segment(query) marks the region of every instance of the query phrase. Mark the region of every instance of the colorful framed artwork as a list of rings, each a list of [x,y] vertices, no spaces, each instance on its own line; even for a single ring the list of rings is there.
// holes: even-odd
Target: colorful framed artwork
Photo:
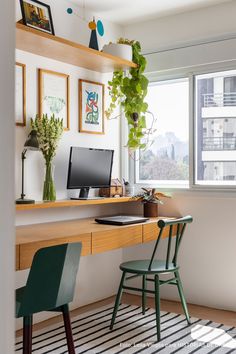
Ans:
[[[69,75],[48,70],[39,69],[39,115],[48,114],[46,115],[50,116],[54,114],[57,118],[62,118],[63,122],[64,130],[70,130],[70,117],[69,102],[70,88]]]
[[[79,132],[93,134],[104,134],[104,84],[99,83],[80,79],[79,82]]]
[[[15,65],[15,122],[17,126],[25,126],[26,124],[26,68],[25,64],[19,63],[17,62]]]
[[[54,30],[52,18],[50,6],[42,2],[35,0],[20,0],[21,10],[23,19],[23,23],[27,26],[31,27],[50,34],[55,35]]]

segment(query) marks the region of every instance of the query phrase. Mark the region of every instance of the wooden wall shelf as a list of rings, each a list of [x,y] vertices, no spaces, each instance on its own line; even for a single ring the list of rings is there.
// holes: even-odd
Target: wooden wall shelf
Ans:
[[[136,64],[130,61],[105,53],[91,49],[85,46],[71,41],[36,30],[19,23],[16,23],[16,48],[28,52],[77,66],[99,72],[111,72],[118,69],[125,69],[133,67],[136,67]]]
[[[34,204],[16,204],[16,211],[29,210],[42,209],[55,208],[70,207],[74,207],[90,205],[95,205],[110,204],[119,203],[136,202],[136,200],[129,197],[120,197],[118,198],[106,198],[102,199],[86,200],[60,200],[53,202],[37,202]]]

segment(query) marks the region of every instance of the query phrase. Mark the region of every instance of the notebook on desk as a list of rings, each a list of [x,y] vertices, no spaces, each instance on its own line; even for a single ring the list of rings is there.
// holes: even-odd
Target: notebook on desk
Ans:
[[[134,216],[119,215],[119,216],[101,217],[95,219],[95,221],[102,224],[119,225],[126,225],[140,223],[146,222],[146,221],[150,219],[144,217]]]

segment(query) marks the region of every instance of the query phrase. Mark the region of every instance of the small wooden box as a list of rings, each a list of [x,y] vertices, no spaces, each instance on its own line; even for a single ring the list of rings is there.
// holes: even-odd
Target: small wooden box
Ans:
[[[119,196],[123,196],[123,188],[122,184],[119,179],[112,179],[111,182],[111,184],[109,188],[100,188],[99,192],[99,196],[104,197],[113,197],[117,195]]]

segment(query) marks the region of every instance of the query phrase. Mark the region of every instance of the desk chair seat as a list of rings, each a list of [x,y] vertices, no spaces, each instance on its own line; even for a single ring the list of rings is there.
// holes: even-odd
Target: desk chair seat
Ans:
[[[43,311],[53,311],[62,313],[63,317],[69,354],[75,354],[68,304],[73,300],[76,279],[82,247],[81,243],[66,244],[39,249],[34,256],[32,264],[26,285],[16,290],[16,318],[23,317],[23,354],[32,354],[32,334],[33,314]]]
[[[133,261],[130,261],[120,264],[120,268],[121,270],[129,273],[137,274],[147,274],[164,273],[168,273],[176,271],[180,268],[179,267],[174,265],[171,261],[169,264],[169,267],[167,271],[166,266],[166,261],[164,260],[155,260],[153,261],[151,269],[149,269],[150,260],[137,260]]]
[[[112,330],[114,325],[123,290],[124,289],[142,293],[142,313],[145,314],[146,304],[146,293],[155,294],[156,321],[157,333],[157,339],[159,342],[161,338],[160,323],[160,285],[167,284],[176,285],[178,289],[179,294],[187,322],[190,324],[190,319],[179,273],[179,267],[177,262],[179,247],[187,224],[192,222],[192,216],[187,216],[179,219],[173,219],[159,220],[158,223],[159,231],[152,255],[150,260],[137,260],[125,262],[120,265],[121,272],[123,272],[115,302],[110,328]],[[156,260],[155,258],[158,246],[162,236],[163,231],[165,228],[169,228],[166,256],[165,260]],[[141,276],[142,280],[142,286],[141,288],[125,285],[125,281]],[[154,290],[147,289],[147,284],[148,280],[154,284]],[[172,254],[173,254],[172,260],[170,260],[171,250],[171,243],[175,243]],[[164,274],[168,276],[168,279],[161,280],[160,276]]]

